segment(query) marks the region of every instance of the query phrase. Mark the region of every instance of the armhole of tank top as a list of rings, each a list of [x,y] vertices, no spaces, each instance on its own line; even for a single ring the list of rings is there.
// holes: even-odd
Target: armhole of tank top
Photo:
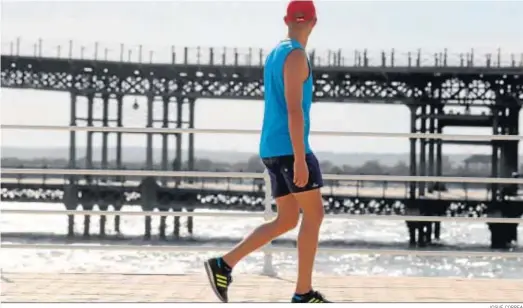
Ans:
[[[305,50],[304,51],[305,55],[307,59],[308,70],[308,74],[307,79],[303,82],[307,82],[308,79],[312,77],[312,69],[311,65],[310,60]]]
[[[295,50],[298,49],[303,51],[306,57],[307,61],[308,69],[308,73],[307,77],[303,82],[305,84],[312,75],[312,70],[308,56],[305,50],[305,49],[300,46],[292,46],[292,48],[287,54],[285,57],[284,62],[284,67],[288,56]]]
[[[303,51],[307,60],[308,72],[307,78],[302,82],[305,83],[307,82],[310,77],[311,79],[312,73],[312,69],[307,53],[305,49],[301,47],[297,47],[296,49],[299,49]]]

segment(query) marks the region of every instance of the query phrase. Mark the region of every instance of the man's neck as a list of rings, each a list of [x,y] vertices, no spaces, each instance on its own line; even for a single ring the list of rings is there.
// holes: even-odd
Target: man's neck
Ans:
[[[296,34],[291,31],[289,31],[288,36],[288,38],[293,39],[297,41],[301,44],[303,48],[306,48],[307,43],[308,39],[306,36]]]

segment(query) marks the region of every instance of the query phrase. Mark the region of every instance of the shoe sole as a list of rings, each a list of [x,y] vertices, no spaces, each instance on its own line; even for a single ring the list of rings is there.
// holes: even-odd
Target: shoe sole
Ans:
[[[204,262],[204,264],[208,279],[212,289],[217,297],[218,297],[218,299],[224,303],[227,303],[227,300],[221,296],[214,282],[213,272],[208,261]]]

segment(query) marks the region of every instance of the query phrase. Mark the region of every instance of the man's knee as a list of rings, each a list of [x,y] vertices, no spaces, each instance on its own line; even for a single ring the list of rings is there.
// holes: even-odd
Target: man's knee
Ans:
[[[292,213],[287,212],[286,215],[282,216],[278,216],[275,221],[276,224],[279,231],[279,233],[285,233],[293,229],[298,225],[299,219],[299,210],[295,210],[297,211]]]
[[[295,194],[295,196],[300,205],[303,212],[303,219],[309,222],[320,223],[323,221],[324,215],[324,209],[323,200],[319,189],[315,189],[310,191],[302,192]]]
[[[323,204],[319,204],[316,206],[308,209],[308,211],[304,211],[303,215],[303,219],[312,222],[316,223],[321,224],[324,218],[324,209]]]
[[[287,217],[279,222],[279,226],[280,225],[282,230],[286,232],[294,229],[297,227],[299,220],[299,214],[298,212],[295,216],[291,217]]]
[[[285,233],[293,229],[298,225],[300,212],[298,204],[295,199],[291,194],[275,199],[278,207],[278,213],[277,218],[273,221],[277,227],[276,226],[278,234]]]

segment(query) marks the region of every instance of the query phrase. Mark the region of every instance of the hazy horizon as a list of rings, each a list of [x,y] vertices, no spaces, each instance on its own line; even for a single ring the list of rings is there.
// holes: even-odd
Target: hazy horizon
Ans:
[[[320,161],[329,161],[335,165],[362,165],[369,161],[377,161],[382,165],[387,166],[391,166],[401,162],[408,164],[410,156],[409,152],[397,153],[351,153],[329,152],[320,151],[316,153]],[[23,148],[9,147],[1,146],[1,159],[14,158],[22,160],[43,159],[69,159],[69,147],[41,148]],[[195,151],[195,159],[208,159],[214,162],[222,162],[229,163],[246,162],[250,157],[259,155],[255,151],[249,152],[242,152],[230,150],[205,150],[199,149]],[[124,147],[122,158],[124,163],[132,163],[141,162],[145,163],[146,157],[146,151],[145,147]],[[446,154],[446,159],[454,165],[462,165],[464,160],[474,154]],[[93,161],[97,162],[101,161],[101,148],[96,145],[93,149]],[[161,163],[161,149],[156,147],[153,151],[153,163]],[[110,162],[116,160],[116,150],[113,146],[108,149],[108,156]],[[81,159],[85,158],[85,147],[80,147],[77,147],[77,159]],[[182,154],[184,162],[188,159],[186,149]],[[521,167],[523,165],[523,154],[519,158]],[[173,151],[169,151],[170,156],[169,159],[173,159]]]

